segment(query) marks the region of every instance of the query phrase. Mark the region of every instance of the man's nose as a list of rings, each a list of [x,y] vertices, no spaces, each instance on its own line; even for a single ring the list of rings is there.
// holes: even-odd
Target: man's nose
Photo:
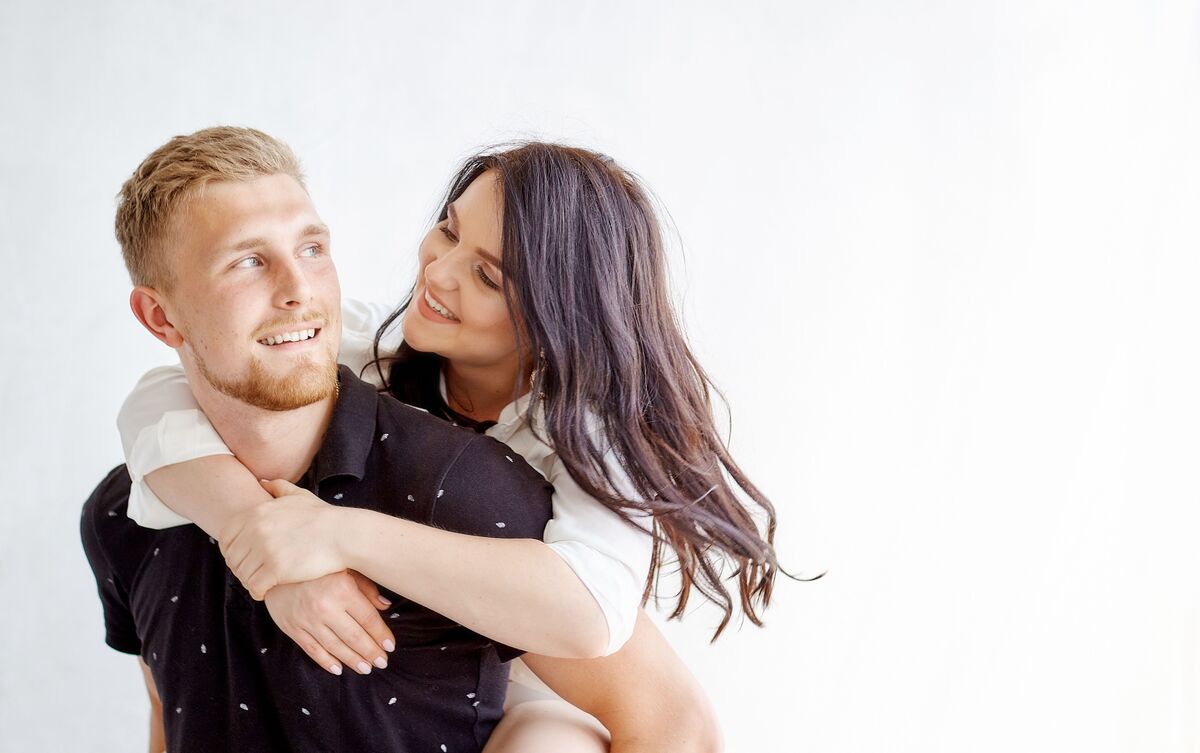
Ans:
[[[312,289],[304,269],[294,259],[280,263],[276,268],[276,284],[275,289],[276,307],[290,309],[300,308],[308,304],[312,296]]]

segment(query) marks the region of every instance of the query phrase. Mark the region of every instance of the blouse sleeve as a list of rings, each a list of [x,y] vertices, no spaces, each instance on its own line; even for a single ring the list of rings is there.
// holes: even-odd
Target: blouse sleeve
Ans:
[[[555,456],[547,478],[554,487],[553,516],[544,531],[544,540],[572,569],[589,590],[604,614],[609,630],[609,642],[604,655],[616,653],[632,635],[649,570],[653,545],[651,516],[634,517],[634,526],[586,493],[573,479],[562,461]]]
[[[201,457],[232,453],[195,402],[182,367],[169,366],[152,369],[141,378],[122,406],[117,421],[131,481],[127,516],[143,527],[158,529],[186,525],[192,522],[169,509],[146,484],[144,476],[160,468]]]
[[[338,361],[351,368],[354,373],[377,387],[382,387],[379,371],[375,367],[366,368],[374,358],[373,343],[376,332],[394,309],[384,304],[363,302],[351,299],[342,299],[342,335]],[[396,320],[380,342],[380,356],[389,356],[395,353],[402,341],[400,322]]]

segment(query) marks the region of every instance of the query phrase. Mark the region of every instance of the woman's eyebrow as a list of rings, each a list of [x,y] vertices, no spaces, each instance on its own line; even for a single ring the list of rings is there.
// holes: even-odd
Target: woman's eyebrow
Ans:
[[[499,258],[481,247],[477,246],[473,250],[487,261],[499,269],[501,265]],[[458,216],[453,203],[447,204],[447,213],[450,221],[456,225],[459,225]]]

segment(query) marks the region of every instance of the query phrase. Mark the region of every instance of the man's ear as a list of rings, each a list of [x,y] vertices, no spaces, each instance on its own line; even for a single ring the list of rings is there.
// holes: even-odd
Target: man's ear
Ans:
[[[138,321],[155,337],[170,347],[178,348],[184,343],[184,338],[176,327],[172,324],[162,301],[162,295],[154,289],[146,286],[136,286],[130,294],[130,307]]]

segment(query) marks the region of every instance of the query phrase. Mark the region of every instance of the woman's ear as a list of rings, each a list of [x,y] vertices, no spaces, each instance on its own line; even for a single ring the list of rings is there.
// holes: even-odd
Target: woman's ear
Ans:
[[[184,340],[178,329],[171,322],[159,292],[152,288],[145,286],[137,286],[132,291],[129,299],[131,310],[140,323],[155,337],[170,347],[178,348],[183,344]]]

